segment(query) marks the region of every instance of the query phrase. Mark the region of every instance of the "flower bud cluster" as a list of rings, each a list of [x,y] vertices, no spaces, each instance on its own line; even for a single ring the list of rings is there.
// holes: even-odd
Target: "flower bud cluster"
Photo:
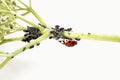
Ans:
[[[16,3],[15,0],[0,0],[0,40],[2,40],[3,39],[5,35],[15,32],[18,30],[19,26],[16,25],[16,20],[15,22],[16,19],[14,15],[14,14],[11,13],[11,11],[14,12],[16,7]]]

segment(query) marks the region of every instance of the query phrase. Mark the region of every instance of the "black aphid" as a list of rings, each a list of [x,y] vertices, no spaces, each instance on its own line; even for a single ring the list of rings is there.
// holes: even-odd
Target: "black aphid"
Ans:
[[[58,29],[59,29],[60,26],[59,25],[55,25],[55,28]]]
[[[91,35],[91,33],[88,33],[88,35]]]
[[[47,27],[39,23],[37,24],[44,28],[45,28]]]
[[[80,41],[82,39],[78,38],[75,38],[75,40]]]
[[[29,47],[30,49],[35,47],[33,46],[35,45],[33,45]]]
[[[72,28],[67,28],[69,29],[65,29],[65,31],[72,31]]]
[[[63,27],[58,26],[60,25],[55,25],[55,28],[51,28],[51,29],[50,33],[53,35],[48,38],[51,39],[53,38],[57,40],[61,38],[63,39],[64,38],[65,40],[65,36],[63,34],[64,31],[71,31],[73,29],[71,28],[66,29]]]
[[[29,27],[28,25],[27,30],[22,30],[26,33],[24,34],[25,38],[21,41],[27,42],[30,42],[31,40],[36,39],[40,36],[42,35],[39,29],[34,27]]]
[[[25,51],[26,47],[25,48],[24,46],[23,51]]]
[[[41,44],[39,43],[35,44],[38,46]]]

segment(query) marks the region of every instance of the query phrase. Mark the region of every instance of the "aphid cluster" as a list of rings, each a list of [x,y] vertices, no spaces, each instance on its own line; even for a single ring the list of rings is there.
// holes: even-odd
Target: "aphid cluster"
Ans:
[[[63,33],[65,31],[72,31],[72,28],[63,29],[65,28],[58,26],[60,25],[56,25],[54,29],[53,27],[51,31],[52,36],[51,34],[50,39],[55,39],[59,41],[61,43],[68,47],[72,47],[76,45],[77,45],[77,41],[81,40],[79,39],[73,39],[65,37]]]
[[[71,31],[72,29],[73,28],[63,29],[65,28],[58,26],[60,25],[55,25],[55,28],[51,28],[53,29],[49,32],[53,35],[49,38],[52,39],[52,38],[57,40],[61,38],[64,39],[66,38],[63,34],[64,31]]]
[[[58,25],[57,25],[53,28],[51,28],[51,32],[50,30],[51,36],[50,35],[49,39],[53,39],[57,40],[61,43],[68,47],[72,47],[76,45],[77,45],[77,41],[81,40],[79,39],[74,39],[65,37],[63,33],[65,32],[63,31],[72,31],[72,28],[68,28],[66,29],[62,27],[61,27]],[[42,35],[38,28],[33,27],[29,27],[28,25],[27,30],[22,30],[26,33],[24,34],[25,38],[21,41],[27,42],[31,42],[29,41],[36,39],[40,36]],[[45,28],[45,26],[40,24],[39,25]],[[35,46],[33,45],[29,48],[33,48]]]
[[[22,30],[26,33],[24,34],[25,38],[21,41],[27,42],[31,42],[29,41],[36,39],[40,36],[42,35],[39,29],[34,27],[29,27],[28,25],[27,30]]]

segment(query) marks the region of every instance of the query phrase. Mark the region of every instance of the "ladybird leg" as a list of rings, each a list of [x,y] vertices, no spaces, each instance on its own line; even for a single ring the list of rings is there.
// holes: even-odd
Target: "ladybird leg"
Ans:
[[[57,40],[62,44],[66,43],[64,41],[64,40]]]

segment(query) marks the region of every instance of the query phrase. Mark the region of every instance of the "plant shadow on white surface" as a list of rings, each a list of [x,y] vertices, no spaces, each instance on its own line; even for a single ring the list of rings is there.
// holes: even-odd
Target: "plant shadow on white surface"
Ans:
[[[30,66],[32,66],[30,62],[29,61],[25,61],[18,59],[20,60],[16,59],[18,60],[14,60],[9,63],[9,65],[7,65],[4,69],[0,70],[0,74],[1,78],[0,79],[3,80],[9,80],[7,79],[12,80],[12,79],[15,80],[15,78],[18,78],[18,76],[22,75],[22,72],[27,72],[27,70],[30,70]],[[13,61],[14,61],[14,62],[13,63]],[[9,73],[11,74],[8,74]]]

